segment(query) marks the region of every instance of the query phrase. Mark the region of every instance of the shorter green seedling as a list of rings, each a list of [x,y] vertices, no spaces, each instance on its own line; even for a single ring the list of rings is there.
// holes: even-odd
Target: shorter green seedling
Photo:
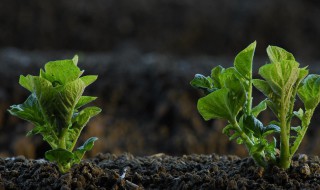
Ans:
[[[93,137],[89,138],[83,145],[74,150],[76,144],[82,130],[91,118],[101,112],[101,109],[97,107],[87,107],[81,110],[79,109],[86,104],[96,99],[96,97],[82,95],[85,88],[97,79],[96,75],[80,76],[84,73],[77,67],[78,57],[76,56],[71,60],[63,60],[48,62],[43,71],[41,68],[39,76],[34,76],[30,75],[24,76],[20,75],[19,84],[31,92],[31,94],[23,104],[16,105],[12,105],[9,110],[11,114],[30,122],[35,126],[27,135],[41,134],[46,142],[51,146],[52,150],[47,151],[45,154],[46,159],[56,162],[61,172],[64,173],[69,171],[73,164],[79,163],[83,157],[86,151],[91,150],[97,138]]]
[[[277,165],[286,169],[290,167],[291,160],[298,148],[308,128],[310,121],[315,109],[320,101],[320,76],[313,74],[308,75],[307,67],[299,68],[299,64],[295,59],[293,55],[280,47],[270,46],[267,49],[267,53],[271,62],[259,68],[259,73],[262,79],[252,79],[252,63],[256,45],[255,41],[238,54],[234,61],[234,66],[226,69],[220,66],[214,67],[211,72],[211,76],[205,76],[197,74],[191,82],[192,86],[202,89],[206,95],[198,100],[197,109],[205,120],[216,119],[226,119],[229,123],[223,130],[224,134],[228,135],[230,140],[235,140],[239,144],[244,144],[247,148],[249,153],[258,165],[265,167],[269,165]],[[264,111],[268,106],[275,115],[277,120],[264,124],[257,118],[260,112]],[[252,89],[253,85],[267,97],[267,98],[254,107],[252,105]],[[304,107],[294,111],[294,107],[297,95],[303,103]],[[279,153],[277,142],[275,137],[271,138],[267,137],[275,133],[280,133],[280,151]],[[302,122],[299,126],[292,126],[292,120],[294,116]]]

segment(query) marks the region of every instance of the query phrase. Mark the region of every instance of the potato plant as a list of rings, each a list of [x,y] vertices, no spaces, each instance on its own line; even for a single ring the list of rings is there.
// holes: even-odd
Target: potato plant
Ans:
[[[76,144],[82,130],[88,122],[90,118],[100,113],[101,109],[95,106],[79,109],[97,98],[89,96],[83,96],[84,89],[98,78],[96,75],[81,76],[83,73],[77,65],[78,57],[76,56],[71,60],[66,60],[52,61],[45,64],[45,68],[40,70],[39,76],[34,76],[30,75],[24,76],[20,75],[19,84],[31,93],[24,103],[17,105],[12,105],[9,110],[11,114],[30,122],[35,126],[27,135],[33,135],[40,134],[46,142],[53,148],[45,153],[45,157],[50,161],[55,161],[62,173],[68,172],[73,164],[80,162],[86,151],[91,150],[97,138],[93,137],[89,138],[83,145],[73,150]]]
[[[308,75],[308,71],[306,67],[300,68],[293,55],[282,48],[274,46],[269,46],[266,51],[271,62],[259,68],[259,73],[262,79],[253,79],[252,72],[252,64],[256,45],[256,41],[242,51],[235,57],[234,66],[226,69],[221,66],[214,67],[211,71],[211,75],[207,77],[197,73],[191,82],[191,86],[202,89],[206,95],[198,100],[197,107],[199,112],[205,120],[218,119],[224,119],[228,121],[228,125],[223,129],[223,133],[229,136],[229,140],[235,140],[239,144],[245,144],[249,153],[258,165],[265,167],[269,165],[277,165],[286,169],[290,167],[291,160],[298,148],[306,132],[315,109],[320,101],[320,76],[315,74]],[[277,119],[268,123],[262,123],[258,118],[259,114],[267,108],[271,109]],[[262,101],[257,105],[252,106],[252,88],[255,87],[265,95],[266,99]],[[296,111],[294,111],[297,96],[302,101],[304,106]],[[292,126],[292,119],[295,117],[301,121],[299,126]],[[277,143],[274,133],[280,133],[280,147]],[[270,134],[274,138],[267,138]]]

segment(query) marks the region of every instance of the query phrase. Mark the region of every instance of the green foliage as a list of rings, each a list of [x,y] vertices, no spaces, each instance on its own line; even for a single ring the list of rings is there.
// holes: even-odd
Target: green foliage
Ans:
[[[38,134],[42,135],[44,140],[50,144],[52,150],[47,151],[45,155],[48,160],[57,162],[61,172],[67,172],[73,164],[80,162],[85,152],[91,149],[94,142],[98,139],[95,137],[89,138],[83,145],[74,151],[73,150],[82,130],[91,118],[101,112],[101,109],[97,107],[88,107],[80,111],[80,108],[96,99],[96,97],[82,95],[86,87],[96,80],[98,76],[86,76],[80,77],[83,73],[77,65],[78,59],[77,55],[71,60],[52,61],[47,63],[44,70],[41,69],[39,76],[34,76],[30,75],[24,76],[20,75],[19,84],[31,92],[31,94],[23,104],[16,105],[12,105],[9,110],[11,114],[33,123],[35,127],[26,135],[33,135]]]
[[[320,102],[320,75],[308,74],[307,68],[300,68],[298,63],[292,54],[279,47],[271,46],[267,47],[267,53],[271,63],[260,66],[259,73],[262,79],[252,79],[252,63],[256,45],[255,41],[238,54],[234,61],[234,66],[226,69],[220,66],[214,67],[211,72],[211,76],[206,77],[198,74],[191,82],[191,86],[203,89],[207,94],[198,100],[197,108],[199,112],[205,120],[216,119],[226,119],[229,123],[223,130],[224,134],[228,135],[230,140],[236,140],[238,144],[244,144],[257,164],[265,167],[271,164],[276,164],[283,168],[288,168],[292,157],[298,148],[310,123],[314,110]],[[277,121],[271,121],[265,125],[257,118],[260,113],[268,108],[267,107],[271,109],[277,118]],[[256,106],[252,106],[252,91],[253,85],[267,97]],[[304,104],[304,111],[302,107],[297,111],[293,111],[295,102],[297,96],[301,99]],[[277,149],[277,139],[274,136],[272,142],[267,136],[276,134],[274,133],[280,133],[280,156]],[[291,127],[291,121],[294,116],[300,119],[301,126]]]

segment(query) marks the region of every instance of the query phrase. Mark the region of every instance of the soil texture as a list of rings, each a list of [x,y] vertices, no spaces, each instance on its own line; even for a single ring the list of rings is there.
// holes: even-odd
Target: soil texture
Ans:
[[[246,158],[242,159],[236,156],[220,156],[215,154],[207,155],[187,155],[179,157],[169,156],[161,153],[150,156],[142,157],[135,157],[130,154],[123,154],[118,156],[110,154],[98,154],[96,157],[82,161],[80,164],[74,166],[70,172],[65,174],[60,174],[55,164],[42,160],[29,160],[23,157],[7,158],[0,159],[0,186],[4,189],[115,189],[320,189],[320,160],[318,156],[298,155],[294,157],[290,168],[286,171],[275,166],[265,169],[256,166],[251,158]]]

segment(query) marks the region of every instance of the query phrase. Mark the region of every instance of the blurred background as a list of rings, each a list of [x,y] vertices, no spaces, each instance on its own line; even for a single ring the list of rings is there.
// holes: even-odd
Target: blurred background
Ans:
[[[188,85],[195,73],[210,74],[211,68],[217,65],[230,66],[236,54],[256,39],[258,44],[254,61],[255,72],[258,66],[267,62],[265,50],[268,44],[280,46],[293,53],[302,66],[309,66],[311,73],[320,73],[319,61],[320,37],[320,2],[313,0],[298,1],[272,0],[248,1],[214,0],[89,0],[48,1],[36,0],[0,0],[0,157],[23,155],[29,158],[42,158],[49,147],[39,136],[25,137],[26,132],[33,128],[31,124],[9,115],[7,110],[10,105],[22,103],[28,95],[27,91],[18,85],[19,74],[37,74],[47,61],[72,58],[75,53],[79,55],[79,65],[85,70],[85,74],[99,74],[99,79],[87,89],[86,94],[100,97],[93,104],[102,107],[103,113],[91,120],[81,136],[80,143],[92,136],[96,136],[100,139],[88,156],[92,156],[100,152],[119,154],[129,152],[135,155],[149,155],[161,152],[172,155],[217,153],[222,154],[236,154],[240,156],[248,156],[245,148],[229,141],[221,132],[225,122],[220,120],[205,122],[199,115],[196,108],[197,99],[202,96],[201,92]],[[316,112],[307,135],[298,152],[312,154],[320,154],[320,149],[316,145],[320,143],[319,111]],[[273,116],[269,111],[261,115],[261,121],[267,122]],[[264,98],[259,92],[255,92],[255,103]]]

